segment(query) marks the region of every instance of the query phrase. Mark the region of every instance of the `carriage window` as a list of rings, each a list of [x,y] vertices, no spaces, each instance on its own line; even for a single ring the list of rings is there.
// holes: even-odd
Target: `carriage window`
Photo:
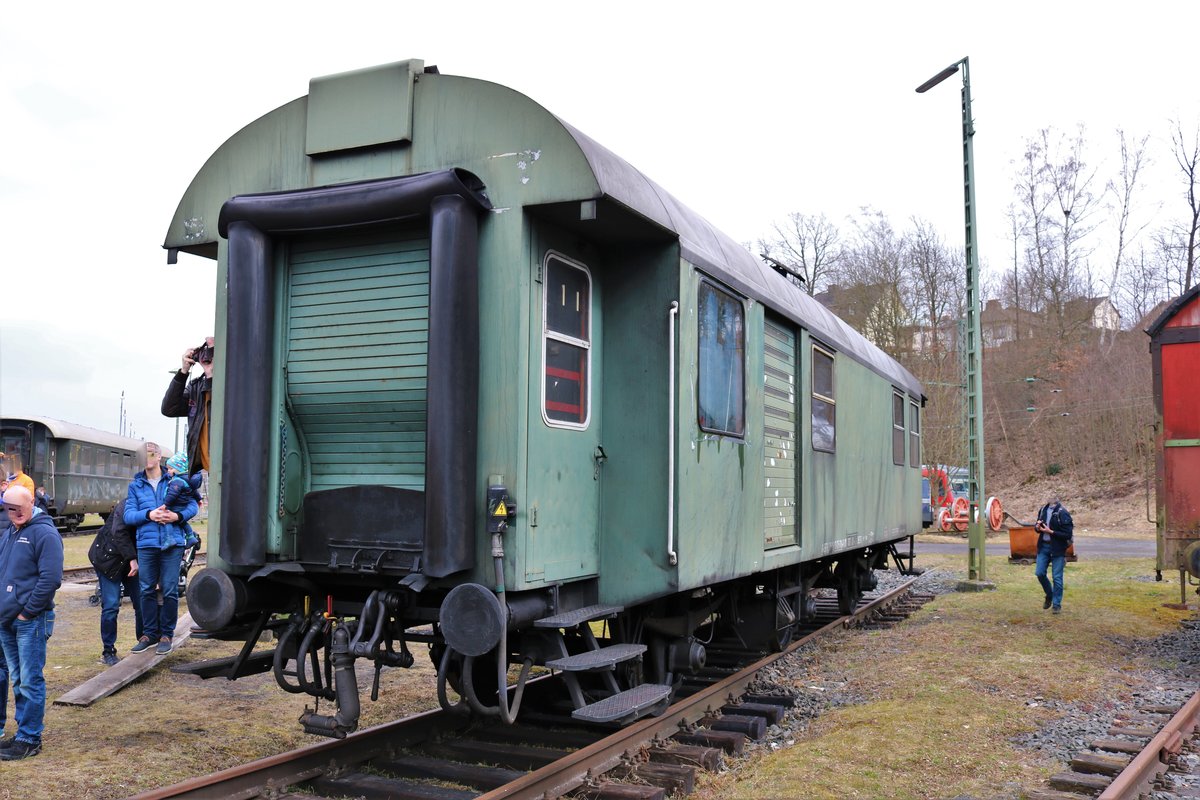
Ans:
[[[910,466],[915,468],[919,467],[920,439],[920,408],[918,403],[910,398],[909,405],[909,438]]]
[[[543,417],[548,425],[580,429],[588,425],[590,385],[591,285],[589,272],[581,265],[570,263],[556,256],[547,256],[544,289],[544,329],[543,352],[544,367],[543,400]]]
[[[904,416],[905,408],[904,395],[894,392],[892,400],[893,428],[892,438],[893,456],[893,464],[901,466],[905,465],[905,420]]]
[[[745,422],[744,377],[745,343],[745,311],[741,300],[703,281],[699,287],[698,310],[699,366],[698,423],[703,431],[737,436],[744,435]]]
[[[124,470],[124,475],[133,475],[134,473],[132,456],[129,454],[123,454]]]
[[[78,472],[82,474],[92,474],[92,464],[93,456],[91,446],[83,445],[80,450],[79,467]]]
[[[836,403],[834,391],[834,354],[814,345],[812,349],[812,449],[831,453],[835,451],[836,437]]]

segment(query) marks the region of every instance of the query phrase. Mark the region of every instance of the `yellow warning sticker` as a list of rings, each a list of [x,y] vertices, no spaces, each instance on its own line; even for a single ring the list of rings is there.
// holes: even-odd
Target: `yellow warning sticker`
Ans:
[[[497,505],[493,513],[493,516],[500,517],[507,517],[508,513],[506,505],[504,501],[500,501]]]

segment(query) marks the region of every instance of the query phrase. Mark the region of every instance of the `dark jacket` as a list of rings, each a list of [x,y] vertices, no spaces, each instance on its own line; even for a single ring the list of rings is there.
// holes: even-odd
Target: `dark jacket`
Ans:
[[[131,529],[124,523],[124,514],[125,500],[120,500],[115,505],[108,518],[97,534],[89,550],[88,557],[97,572],[114,581],[119,581],[129,576],[130,561],[136,559],[137,553]]]
[[[61,584],[63,571],[63,543],[51,516],[36,508],[33,517],[20,529],[8,522],[0,530],[0,624],[9,625],[20,614],[32,618],[54,607],[54,594]]]
[[[179,512],[182,520],[172,523],[156,523],[149,519],[150,512],[163,505],[170,477],[164,472],[156,488],[148,481],[144,470],[136,475],[129,485],[123,517],[125,524],[136,529],[136,548],[164,550],[176,546],[182,547],[185,543],[185,536],[181,523],[193,518],[198,513],[198,504],[194,498],[189,498],[186,508]]]
[[[1073,539],[1073,521],[1067,509],[1060,504],[1051,514],[1049,526],[1051,530],[1051,538],[1049,543],[1043,541],[1042,534],[1038,535],[1038,549],[1049,546],[1052,556],[1057,557],[1065,554]],[[1037,521],[1045,521],[1049,504],[1042,506],[1038,513]]]
[[[160,412],[167,417],[187,417],[187,450],[189,469],[189,474],[198,474],[203,468],[200,455],[200,437],[208,411],[208,397],[211,392],[212,380],[204,375],[189,382],[185,373],[176,371],[164,395]]]

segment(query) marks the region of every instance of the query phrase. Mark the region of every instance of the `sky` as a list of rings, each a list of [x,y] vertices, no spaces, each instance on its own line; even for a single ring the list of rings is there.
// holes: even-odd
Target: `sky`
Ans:
[[[306,93],[310,78],[416,57],[449,74],[488,79],[524,93],[628,161],[739,242],[755,241],[789,213],[824,214],[839,224],[864,205],[878,209],[901,229],[913,216],[928,221],[956,248],[963,242],[960,75],[919,96],[914,87],[964,56],[970,57],[978,230],[985,275],[1012,262],[1006,210],[1012,201],[1012,162],[1040,129],[1087,129],[1090,161],[1105,174],[1117,168],[1116,128],[1151,137],[1146,195],[1137,222],[1159,225],[1183,206],[1169,148],[1170,120],[1195,128],[1200,114],[1195,41],[1200,4],[1147,1],[1135,11],[1069,0],[988,4],[925,1],[834,3],[551,2],[337,3],[210,0],[204,3],[19,3],[0,21],[0,298],[0,414],[46,416],[116,432],[123,417],[135,436],[174,446],[177,425],[159,414],[162,393],[183,352],[214,332],[215,261],[184,255],[171,267],[161,246],[178,201],[205,160],[229,137],[259,116]]]

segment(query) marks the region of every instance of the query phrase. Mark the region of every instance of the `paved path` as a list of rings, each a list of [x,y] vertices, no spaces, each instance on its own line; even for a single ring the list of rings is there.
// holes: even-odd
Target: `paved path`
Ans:
[[[1154,558],[1156,554],[1156,542],[1152,539],[1125,539],[1076,535],[1074,541],[1076,553],[1082,558]],[[967,546],[965,539],[960,542],[923,542],[919,540],[915,543],[915,551],[918,556],[927,554],[966,554]],[[988,555],[1008,555],[1010,551],[1008,540],[1003,537],[987,541],[986,550]]]

